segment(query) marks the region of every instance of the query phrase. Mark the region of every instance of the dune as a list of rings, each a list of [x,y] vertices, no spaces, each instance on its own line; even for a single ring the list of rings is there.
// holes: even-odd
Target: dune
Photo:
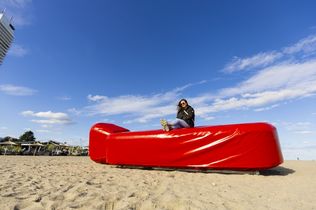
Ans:
[[[194,172],[177,170],[151,170],[127,168],[120,168],[115,166],[99,164],[92,161],[87,157],[59,157],[37,156],[0,156],[0,209],[28,209],[32,210],[41,209],[151,209],[257,209],[316,209],[315,197],[316,193],[316,161],[286,161],[278,167],[260,172],[259,176],[251,173]]]

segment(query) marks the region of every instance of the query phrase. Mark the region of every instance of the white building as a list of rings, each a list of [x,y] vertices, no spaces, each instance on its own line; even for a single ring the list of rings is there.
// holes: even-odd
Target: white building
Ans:
[[[3,60],[11,45],[14,37],[14,28],[10,21],[7,19],[3,12],[0,12],[0,65],[2,64]]]

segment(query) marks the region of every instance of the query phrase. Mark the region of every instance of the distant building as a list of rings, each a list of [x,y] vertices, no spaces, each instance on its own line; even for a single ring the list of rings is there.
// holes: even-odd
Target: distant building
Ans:
[[[2,64],[3,60],[11,45],[14,37],[14,28],[10,21],[7,19],[3,12],[0,12],[0,65]]]

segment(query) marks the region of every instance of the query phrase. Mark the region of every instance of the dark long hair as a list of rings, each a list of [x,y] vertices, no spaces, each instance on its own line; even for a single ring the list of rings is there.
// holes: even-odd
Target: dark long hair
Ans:
[[[189,105],[186,99],[182,98],[184,99],[181,99],[178,103],[177,107],[178,113],[182,108],[181,103],[182,101],[186,102],[187,106]]]

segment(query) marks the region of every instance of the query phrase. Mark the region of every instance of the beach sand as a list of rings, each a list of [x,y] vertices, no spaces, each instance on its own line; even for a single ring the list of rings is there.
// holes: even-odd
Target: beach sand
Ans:
[[[259,175],[246,174],[196,173],[179,171],[151,170],[124,168],[118,168],[114,166],[98,164],[85,157],[7,156],[0,156],[0,210],[12,209],[16,210],[23,209],[129,209],[217,209],[316,209],[316,161],[287,161],[279,167],[266,171]]]

